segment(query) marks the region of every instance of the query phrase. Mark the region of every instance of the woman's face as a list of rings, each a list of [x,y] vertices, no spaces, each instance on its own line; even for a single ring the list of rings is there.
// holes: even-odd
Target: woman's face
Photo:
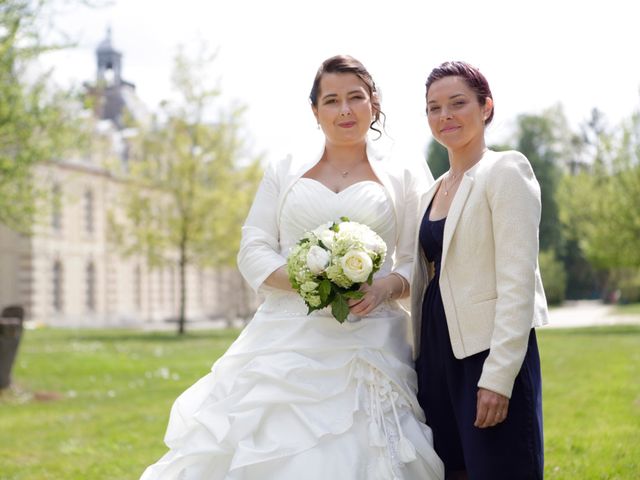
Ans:
[[[427,94],[427,117],[432,134],[437,141],[449,149],[455,150],[464,147],[484,136],[485,120],[492,110],[492,101],[490,97],[486,99],[485,105],[480,105],[475,92],[468,86],[463,78],[458,76],[449,76],[432,82]]]
[[[312,107],[315,116],[326,137],[327,142],[337,145],[353,145],[364,141],[372,121],[374,111],[369,93],[366,85],[357,75],[350,73],[326,73],[321,77],[317,106]]]

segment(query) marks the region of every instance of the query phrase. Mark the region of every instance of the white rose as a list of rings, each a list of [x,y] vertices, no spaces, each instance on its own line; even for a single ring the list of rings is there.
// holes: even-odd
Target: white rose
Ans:
[[[311,246],[307,254],[306,262],[309,269],[313,274],[317,275],[321,273],[325,270],[329,263],[330,258],[329,254],[326,250],[319,246]]]
[[[333,247],[335,236],[335,232],[331,230],[327,229],[323,231],[318,235],[318,238],[327,248],[332,249]]]
[[[367,249],[372,251],[377,254],[381,255],[386,253],[386,244],[381,240],[379,236],[370,233],[364,237],[362,241],[364,245]]]
[[[341,264],[344,274],[352,281],[358,283],[366,282],[372,270],[373,266],[371,258],[365,253],[355,250],[350,250],[341,258]]]

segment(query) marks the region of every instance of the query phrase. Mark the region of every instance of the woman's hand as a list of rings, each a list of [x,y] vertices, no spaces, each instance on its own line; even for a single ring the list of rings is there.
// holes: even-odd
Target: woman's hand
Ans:
[[[385,286],[380,284],[381,280],[374,280],[371,286],[365,283],[358,289],[365,294],[361,299],[350,299],[348,302],[351,314],[361,317],[365,316],[375,309],[378,305],[389,298],[389,290]]]
[[[504,421],[507,417],[509,404],[509,398],[495,392],[479,387],[477,395],[477,415],[474,424],[475,427],[482,428],[492,427]]]
[[[351,314],[362,317],[368,314],[376,308],[381,303],[392,298],[401,298],[405,292],[406,288],[405,282],[408,284],[398,273],[392,273],[383,278],[375,279],[371,285],[364,283],[359,289],[366,294],[360,299],[352,299],[348,302]]]

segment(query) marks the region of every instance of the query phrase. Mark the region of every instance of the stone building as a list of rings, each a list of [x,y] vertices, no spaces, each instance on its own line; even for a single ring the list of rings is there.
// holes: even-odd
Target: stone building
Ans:
[[[32,236],[23,236],[0,225],[0,307],[12,304],[24,305],[28,320],[41,324],[57,326],[113,326],[175,321],[179,310],[179,283],[178,266],[150,269],[143,258],[124,258],[108,241],[107,215],[121,187],[121,182],[104,166],[106,157],[127,163],[127,137],[130,133],[125,127],[124,116],[129,115],[143,122],[150,115],[135,93],[135,86],[122,78],[122,54],[113,47],[109,33],[96,49],[97,71],[95,83],[85,85],[88,93],[94,97],[94,113],[85,113],[93,127],[90,153],[83,157],[46,163],[37,167],[36,175],[46,188],[50,188],[54,201],[47,215],[49,220],[37,226]],[[191,268],[187,275],[187,316],[189,320],[216,319],[232,320],[250,315],[256,304],[256,299],[235,268],[220,270]]]

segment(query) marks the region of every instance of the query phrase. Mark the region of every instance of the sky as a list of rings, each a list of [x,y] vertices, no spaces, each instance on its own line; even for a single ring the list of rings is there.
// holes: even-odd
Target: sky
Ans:
[[[573,128],[586,120],[594,106],[603,111],[612,126],[640,108],[640,30],[633,0],[585,0],[578,2],[555,0],[459,0],[455,2],[415,0],[327,0],[312,2],[301,0],[114,0],[110,7],[95,9],[76,7],[63,12],[55,19],[56,26],[77,41],[77,47],[46,56],[45,65],[54,67],[54,78],[61,86],[76,85],[95,78],[95,49],[111,27],[113,46],[123,54],[123,77],[136,85],[137,94],[151,110],[172,94],[170,79],[173,59],[180,44],[193,53],[201,40],[219,51],[210,82],[220,81],[223,103],[239,102],[247,107],[244,119],[253,150],[272,161],[306,144],[321,139],[307,99],[316,70],[323,60],[336,54],[351,54],[365,65],[380,88],[388,135],[396,141],[422,151],[431,139],[424,111],[424,83],[431,69],[447,60],[465,60],[477,66],[488,78],[495,101],[495,118],[487,132],[488,142],[503,142],[512,134],[516,116],[523,113],[537,114],[560,102]]]

